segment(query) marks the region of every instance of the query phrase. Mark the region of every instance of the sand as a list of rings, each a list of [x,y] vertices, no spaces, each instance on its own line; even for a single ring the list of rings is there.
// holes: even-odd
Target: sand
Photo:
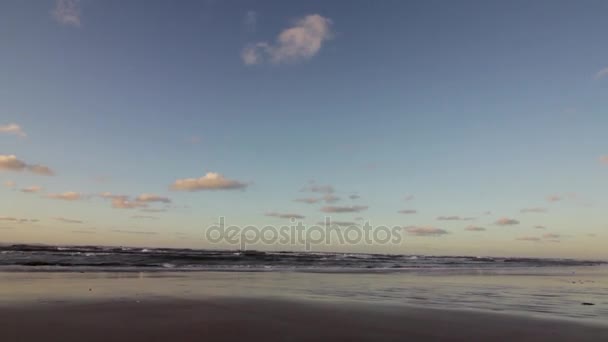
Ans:
[[[4,342],[23,341],[131,341],[364,341],[478,341],[482,340],[503,341],[608,341],[608,326],[584,324],[577,322],[469,311],[440,310],[375,304],[367,305],[341,302],[297,301],[270,299],[236,299],[214,298],[197,300],[175,299],[147,299],[93,302],[73,301],[42,304],[14,304],[0,306],[0,340]]]

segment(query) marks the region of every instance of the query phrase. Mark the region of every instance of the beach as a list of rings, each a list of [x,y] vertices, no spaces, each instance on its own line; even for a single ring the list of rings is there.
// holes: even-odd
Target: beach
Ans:
[[[0,311],[0,330],[4,341],[131,341],[380,341],[432,341],[437,340],[450,341],[492,340],[497,341],[600,341],[608,338],[608,327],[556,320],[549,320],[518,316],[463,311],[414,308],[378,304],[366,305],[361,304],[251,299],[210,299],[206,300],[164,300],[84,302],[55,303],[47,305],[3,307]]]
[[[608,338],[604,269],[598,274],[593,272],[573,274],[555,273],[506,275],[488,274],[467,275],[387,273],[217,272],[0,272],[0,330],[3,341],[190,341],[239,341],[245,340],[284,341],[430,341],[437,340],[460,341],[482,340],[557,341],[600,341]],[[584,299],[594,301],[593,306],[582,305]]]

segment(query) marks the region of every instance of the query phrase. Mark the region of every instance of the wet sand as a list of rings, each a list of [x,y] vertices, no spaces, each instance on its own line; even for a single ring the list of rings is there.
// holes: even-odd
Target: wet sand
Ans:
[[[215,298],[196,300],[179,299],[173,300],[130,300],[91,302],[59,302],[45,304],[5,305],[0,307],[0,328],[1,340],[6,342],[29,341],[131,341],[385,341],[468,341],[477,340],[510,341],[599,341],[608,339],[608,326],[586,324],[564,320],[556,320],[469,311],[427,309],[377,304],[370,305],[338,302],[296,301],[273,299],[230,299]]]

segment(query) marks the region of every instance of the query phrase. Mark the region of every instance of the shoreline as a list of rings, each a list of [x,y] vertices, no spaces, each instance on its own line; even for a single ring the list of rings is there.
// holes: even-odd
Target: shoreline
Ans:
[[[471,340],[505,340],[598,341],[608,337],[608,325],[542,318],[506,313],[494,313],[469,310],[447,310],[374,303],[370,304],[328,301],[246,298],[166,299],[144,297],[119,300],[101,300],[93,302],[75,300],[42,304],[23,304],[0,305],[0,329],[8,342],[17,341],[80,341],[85,335],[88,341],[160,341],[164,340],[189,341],[211,340],[216,341],[258,340],[277,341],[288,339],[295,341],[339,340],[350,341],[401,341],[405,339],[466,341]]]

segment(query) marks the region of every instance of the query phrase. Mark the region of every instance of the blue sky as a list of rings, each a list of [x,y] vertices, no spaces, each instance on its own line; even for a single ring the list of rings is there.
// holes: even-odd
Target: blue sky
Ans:
[[[432,228],[441,233],[428,236],[409,234],[403,247],[350,247],[354,251],[447,254],[531,255],[607,258],[608,202],[608,133],[608,47],[605,43],[607,2],[523,1],[410,1],[350,1],[348,7],[337,1],[286,2],[282,1],[6,1],[0,3],[0,156],[0,181],[7,183],[0,191],[0,241],[209,247],[200,231],[222,214],[235,224],[283,224],[282,220],[266,213],[298,213],[310,224],[322,220],[321,206],[369,206],[363,212],[331,216],[347,222],[361,216],[375,224]],[[298,198],[320,198],[325,194],[301,191],[311,184],[332,186],[339,202],[307,204],[293,201]],[[208,173],[220,174],[182,189],[171,188],[177,180],[202,178]],[[47,176],[29,166],[46,165],[55,175]],[[506,226],[495,223],[506,217],[520,223]],[[139,194],[153,194],[158,197],[138,202]],[[486,228],[478,233],[464,230],[469,226]],[[441,216],[459,216],[460,220],[437,220]],[[141,212],[144,206],[164,212]],[[121,234],[115,230],[155,234]],[[403,209],[416,210],[415,214],[399,214]]]

